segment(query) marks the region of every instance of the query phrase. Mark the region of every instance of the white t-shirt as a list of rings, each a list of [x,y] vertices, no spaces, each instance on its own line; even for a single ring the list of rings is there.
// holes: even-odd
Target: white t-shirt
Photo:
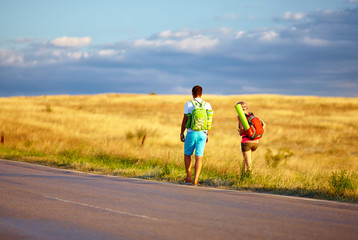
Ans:
[[[184,114],[192,113],[194,107],[192,102],[191,101],[187,101],[189,102],[186,102],[184,109]],[[212,110],[212,108],[210,104],[211,103],[209,103],[205,101],[205,106],[203,107],[207,110]],[[202,103],[203,100],[200,98],[194,98],[194,101],[199,101],[197,102]],[[188,132],[192,132],[193,130],[190,128],[187,129]],[[208,131],[203,131],[206,132]]]

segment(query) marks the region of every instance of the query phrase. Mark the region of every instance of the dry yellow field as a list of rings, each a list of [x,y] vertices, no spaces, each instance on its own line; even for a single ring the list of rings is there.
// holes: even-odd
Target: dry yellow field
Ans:
[[[21,97],[0,98],[0,132],[5,141],[0,145],[0,156],[7,158],[26,159],[32,161],[58,161],[57,156],[67,156],[64,153],[75,152],[80,156],[98,155],[103,154],[123,158],[138,159],[137,164],[153,159],[181,168],[183,172],[172,176],[171,180],[176,180],[184,176],[183,153],[183,145],[179,137],[185,102],[190,100],[191,96],[138,95],[126,94],[106,94],[102,95]],[[222,175],[239,174],[242,160],[240,145],[240,137],[237,131],[237,117],[234,106],[237,101],[244,100],[252,111],[266,122],[267,126],[259,147],[253,156],[253,175],[260,176],[261,180],[230,184],[234,186],[258,188],[273,179],[269,189],[329,189],[327,181],[333,172],[346,171],[356,182],[358,169],[358,98],[341,98],[267,95],[225,96],[204,95],[204,100],[210,102],[214,111],[213,125],[205,152],[202,180],[221,186],[226,185],[224,180],[209,180],[211,175],[204,173],[212,171]],[[84,171],[90,163],[73,161],[71,166]],[[276,168],[271,167],[266,163],[269,156],[280,160]],[[357,199],[357,188],[350,191],[344,191],[343,195]],[[111,174],[125,174],[124,170],[112,168]],[[142,146],[143,135],[147,136]],[[140,172],[132,175],[141,176]]]

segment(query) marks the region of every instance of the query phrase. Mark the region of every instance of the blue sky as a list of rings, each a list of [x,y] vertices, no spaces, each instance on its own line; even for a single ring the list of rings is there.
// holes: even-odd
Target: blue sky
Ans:
[[[206,94],[277,94],[358,97],[358,0],[265,0],[177,1],[162,0],[102,1],[35,1],[0,1],[0,96],[66,94],[90,94],[114,92],[125,93],[190,94],[191,87],[198,84],[202,85]]]

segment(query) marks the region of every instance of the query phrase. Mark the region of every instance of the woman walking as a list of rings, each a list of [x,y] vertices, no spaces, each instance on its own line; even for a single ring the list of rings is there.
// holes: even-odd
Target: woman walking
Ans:
[[[259,139],[260,137],[254,139],[250,139],[247,135],[243,125],[241,122],[239,116],[238,118],[238,130],[240,134],[240,136],[242,136],[241,144],[241,148],[244,160],[243,173],[248,176],[251,172],[252,158],[252,153],[258,148],[259,144]],[[241,102],[236,103],[241,105],[247,119],[248,118],[254,115],[248,111],[248,107],[244,101],[239,101]],[[266,124],[260,119],[261,124],[263,129],[265,128]]]

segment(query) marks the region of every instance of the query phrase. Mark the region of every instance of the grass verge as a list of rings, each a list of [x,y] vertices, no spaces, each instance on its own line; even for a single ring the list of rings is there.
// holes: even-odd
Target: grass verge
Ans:
[[[214,169],[204,166],[201,173],[200,180],[201,186],[206,186],[236,190],[242,190],[277,194],[312,198],[348,202],[358,202],[358,176],[356,172],[350,172],[346,170],[336,171],[332,171],[330,175],[326,175],[309,173],[298,173],[288,174],[286,170],[281,170],[277,167],[263,172],[259,170],[247,175],[242,174],[232,170],[222,171],[219,172]],[[185,177],[185,170],[183,165],[159,159],[148,159],[130,158],[118,155],[114,155],[108,154],[100,150],[91,149],[91,151],[80,149],[71,149],[55,154],[46,154],[33,150],[24,150],[15,148],[9,149],[0,145],[0,157],[5,159],[21,161],[62,168],[107,175],[141,178],[144,179],[177,183]]]

